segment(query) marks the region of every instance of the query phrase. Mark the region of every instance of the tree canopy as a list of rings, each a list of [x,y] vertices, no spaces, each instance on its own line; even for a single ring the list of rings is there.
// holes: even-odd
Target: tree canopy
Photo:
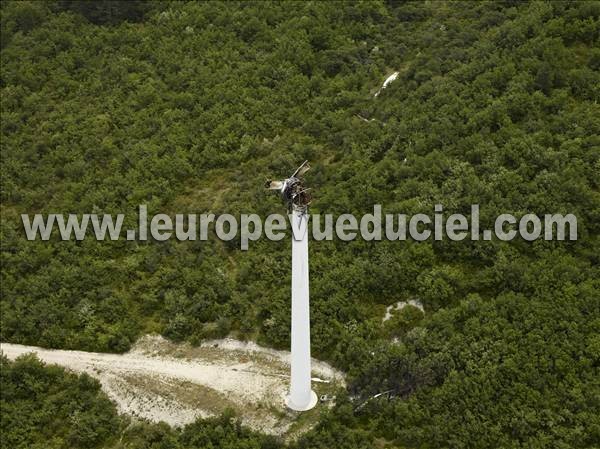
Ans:
[[[470,204],[480,204],[482,230],[501,213],[574,213],[578,219],[578,241],[540,241],[310,242],[312,353],[349,373],[349,391],[296,446],[302,448],[394,446],[416,448],[590,448],[600,446],[600,242],[600,49],[600,3],[596,1],[512,2],[132,2],[2,2],[0,74],[2,129],[0,340],[56,348],[124,352],[143,333],[158,332],[174,340],[198,341],[230,334],[281,349],[289,345],[289,242],[258,241],[243,253],[235,242],[191,241],[26,241],[20,213],[127,213],[124,226],[135,225],[138,204],[148,204],[149,213],[271,213],[281,206],[262,189],[265,178],[291,172],[303,159],[310,159],[315,213],[368,213],[376,202],[394,213],[430,213],[440,203],[446,213],[470,214]],[[228,417],[200,422],[182,430],[147,423],[130,429],[114,411],[92,380],[29,360],[2,363],[2,417],[7,447],[277,447],[280,443],[245,430]],[[422,317],[410,309],[382,323],[386,305],[417,298],[424,306]],[[370,401],[357,412],[355,406],[375,393],[393,388],[394,398]],[[384,79],[397,70],[398,78],[374,98]]]

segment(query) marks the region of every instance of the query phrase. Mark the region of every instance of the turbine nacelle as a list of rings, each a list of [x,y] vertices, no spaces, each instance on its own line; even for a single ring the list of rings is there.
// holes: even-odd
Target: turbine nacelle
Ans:
[[[265,182],[265,187],[270,190],[278,190],[282,199],[286,203],[288,210],[292,210],[293,208],[304,209],[311,203],[311,196],[308,188],[305,188],[303,180],[303,175],[311,168],[307,160],[288,178],[281,181],[277,181],[269,180]]]

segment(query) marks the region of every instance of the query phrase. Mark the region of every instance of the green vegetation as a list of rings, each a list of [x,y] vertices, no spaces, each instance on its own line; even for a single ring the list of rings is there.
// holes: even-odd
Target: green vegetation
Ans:
[[[318,242],[311,245],[312,352],[349,373],[352,400],[340,398],[332,412],[324,412],[318,427],[297,442],[298,448],[368,448],[386,444],[414,448],[588,448],[600,446],[600,105],[600,2],[441,2],[147,3],[58,1],[1,3],[2,215],[1,340],[49,347],[121,352],[144,332],[157,331],[172,339],[196,341],[229,333],[280,348],[289,345],[289,242],[259,241],[242,253],[233,242],[197,242],[26,241],[20,219],[20,213],[128,213],[124,226],[135,226],[137,205],[148,204],[149,212],[235,213],[253,211],[264,216],[282,207],[263,190],[261,179],[290,172],[303,158],[312,160],[309,182],[315,191],[313,213],[363,213],[379,202],[387,212],[430,214],[435,203],[444,205],[444,213],[469,213],[471,204],[481,204],[481,229],[490,228],[499,213],[574,213],[578,219],[578,242],[535,241]],[[127,428],[91,381],[28,360],[2,366],[2,420],[6,447],[224,447],[276,447],[276,443],[223,420],[201,421],[181,431],[146,423]],[[389,322],[381,323],[385,305],[418,297],[426,309],[423,317],[408,310]],[[397,397],[370,401],[359,411],[352,411],[363,398],[393,388]],[[386,74],[398,70],[398,79],[373,99]],[[103,424],[89,430],[90,417]]]

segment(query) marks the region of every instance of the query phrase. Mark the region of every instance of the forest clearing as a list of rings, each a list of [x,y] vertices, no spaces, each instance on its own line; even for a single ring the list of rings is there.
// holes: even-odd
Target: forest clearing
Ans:
[[[285,409],[284,400],[289,380],[289,352],[264,348],[251,342],[243,342],[232,339],[210,340],[197,347],[186,344],[177,344],[155,335],[143,336],[126,354],[113,354],[66,350],[55,350],[23,345],[0,343],[1,352],[11,360],[32,352],[45,363],[58,365],[80,373],[86,373],[100,381],[102,388],[117,405],[119,412],[155,422],[163,421],[177,427],[190,423],[200,417],[205,418],[219,415],[229,408],[241,415],[248,426],[268,434],[284,436],[296,435],[309,428],[318,413],[302,414],[302,422],[298,421],[300,414]],[[318,394],[326,394],[345,383],[342,374],[323,362],[313,360],[313,374]]]

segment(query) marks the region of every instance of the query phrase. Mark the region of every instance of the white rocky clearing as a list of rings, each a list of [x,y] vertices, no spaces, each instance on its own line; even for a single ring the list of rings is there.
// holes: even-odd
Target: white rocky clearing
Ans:
[[[421,302],[417,299],[411,299],[407,301],[400,301],[394,304],[390,305],[386,307],[385,315],[382,320],[383,323],[393,317],[393,313],[401,310],[407,306],[412,306],[418,308],[421,312],[425,312],[424,308]]]
[[[287,410],[283,404],[289,381],[289,352],[272,350],[252,343],[229,339],[208,341],[197,347],[172,343],[159,336],[149,335],[140,339],[129,352],[122,354],[97,353],[67,350],[54,350],[0,342],[0,350],[11,360],[28,353],[35,353],[39,359],[49,364],[56,364],[80,373],[86,373],[98,379],[107,395],[116,403],[120,412],[157,422],[164,421],[177,427],[193,421],[198,417],[214,416],[229,407],[237,411],[246,425],[266,433],[290,437],[310,426],[310,415],[318,412],[319,406],[310,412],[298,413]],[[332,392],[336,387],[344,385],[343,375],[326,364],[313,359],[313,387],[318,395]]]

